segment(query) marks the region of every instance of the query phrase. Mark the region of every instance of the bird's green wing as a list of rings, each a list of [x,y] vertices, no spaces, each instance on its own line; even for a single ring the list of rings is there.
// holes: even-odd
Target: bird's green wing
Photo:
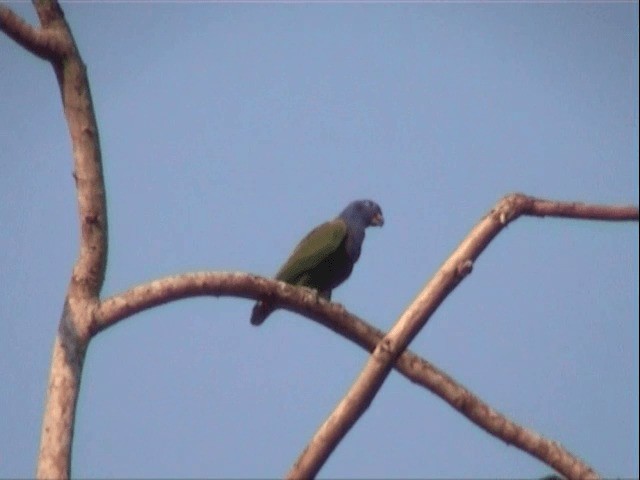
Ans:
[[[345,237],[347,232],[347,227],[344,221],[340,219],[337,219],[320,225],[314,229],[299,243],[283,266],[276,275],[276,279],[294,284],[298,283],[300,276],[318,265],[331,254],[336,251]]]

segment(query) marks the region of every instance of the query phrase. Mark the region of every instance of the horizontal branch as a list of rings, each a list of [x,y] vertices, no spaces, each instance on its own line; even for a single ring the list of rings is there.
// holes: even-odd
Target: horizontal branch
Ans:
[[[5,5],[0,5],[0,30],[24,48],[39,57],[46,60],[52,61],[60,58],[68,49],[68,44],[63,41],[61,37],[57,35],[55,31],[44,28],[34,27],[27,22]]]
[[[327,302],[308,289],[290,286],[284,283],[244,273],[210,272],[198,272],[168,277],[137,286],[123,293],[104,300],[96,311],[92,330],[94,335],[123,319],[147,309],[173,301],[198,296],[223,296],[227,295],[255,299],[269,297],[274,306],[285,308],[303,315],[314,320],[355,343],[371,353],[384,337],[384,333],[348,312],[339,304]],[[394,368],[412,382],[422,386],[440,397],[478,426],[506,443],[513,445],[546,463],[561,472],[564,466],[579,463],[575,456],[559,445],[517,424],[495,410],[438,368],[409,350],[405,350],[396,361]]]
[[[520,215],[543,217],[548,216],[553,217],[589,220],[616,221],[639,221],[640,213],[638,207],[631,205],[622,206],[610,205],[589,204],[578,202],[566,202],[541,199],[517,193],[505,196],[503,202],[510,205],[509,209],[502,210],[512,214],[511,218],[502,217],[501,222],[512,221]]]

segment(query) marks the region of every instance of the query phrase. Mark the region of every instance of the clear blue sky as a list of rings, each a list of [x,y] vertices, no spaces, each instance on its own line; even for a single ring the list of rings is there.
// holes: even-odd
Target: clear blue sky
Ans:
[[[638,204],[638,4],[221,4],[69,3],[64,7],[88,69],[100,130],[108,195],[110,245],[105,297],[163,275],[196,270],[239,270],[271,276],[304,233],[338,213],[350,200],[370,196],[382,205],[387,224],[369,231],[355,274],[334,293],[334,299],[380,328],[388,328],[467,232],[501,196],[513,190],[555,199],[621,204]],[[360,371],[367,355],[344,339],[293,313],[277,312],[259,329],[249,326],[250,301],[235,298],[185,300],[138,315],[101,334],[92,342],[86,361],[76,427],[73,470],[76,477],[281,477]],[[509,417],[565,445],[607,477],[638,477],[638,225],[522,218],[500,235],[411,346]],[[79,243],[70,145],[51,66],[0,37],[0,477],[33,476],[52,343]],[[486,434],[432,395],[393,372],[372,405],[320,473],[324,477],[535,477],[550,473],[548,467]],[[30,4],[9,3],[18,12],[35,21]]]

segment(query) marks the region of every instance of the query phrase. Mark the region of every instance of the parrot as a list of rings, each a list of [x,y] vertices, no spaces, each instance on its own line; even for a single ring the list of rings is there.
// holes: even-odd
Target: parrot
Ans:
[[[333,289],[345,281],[350,275],[354,265],[359,258],[365,235],[365,229],[370,226],[383,226],[384,220],[380,206],[372,200],[357,200],[350,203],[337,217],[314,228],[302,239],[277,273],[275,279],[294,285],[315,289],[322,298],[330,301]],[[255,326],[262,324],[275,308],[265,300],[259,300],[253,308],[250,323]]]

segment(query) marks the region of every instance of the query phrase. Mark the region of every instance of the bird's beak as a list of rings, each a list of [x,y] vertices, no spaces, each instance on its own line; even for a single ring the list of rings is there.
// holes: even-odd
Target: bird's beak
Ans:
[[[374,226],[383,226],[384,224],[384,219],[382,215],[382,213],[378,212],[380,213],[376,213],[371,220],[371,225]]]

